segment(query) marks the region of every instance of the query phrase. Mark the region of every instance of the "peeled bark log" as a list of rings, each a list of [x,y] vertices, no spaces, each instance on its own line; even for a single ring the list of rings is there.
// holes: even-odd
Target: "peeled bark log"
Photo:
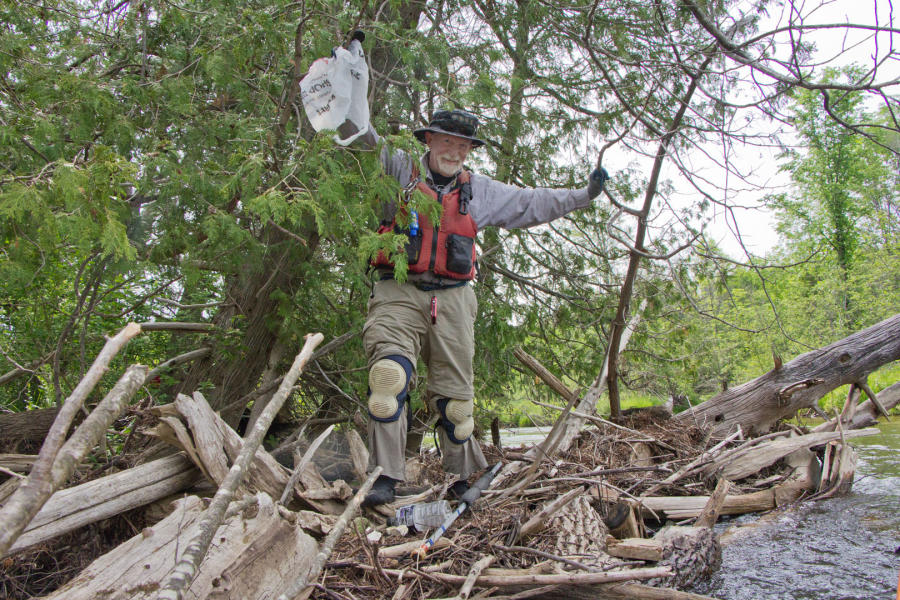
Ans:
[[[281,516],[270,498],[261,493],[258,497],[259,510],[253,518],[238,514],[229,518],[216,530],[215,543],[206,556],[188,594],[193,600],[270,598],[286,588],[292,574],[308,571],[316,552],[315,540]],[[95,561],[76,578],[49,596],[44,600],[150,600],[156,598],[160,583],[185,551],[190,541],[195,537],[203,510],[203,502],[193,495],[178,501],[176,511],[152,528],[146,528],[139,534]]]
[[[723,462],[716,461],[705,468],[704,473],[710,474],[721,469],[723,477],[733,481],[739,480],[754,474],[784,457],[800,449],[823,445],[829,442],[841,439],[841,434],[834,432],[820,432],[799,436],[771,440],[766,443],[750,448],[744,454],[731,456]],[[856,437],[879,434],[878,429],[865,429],[845,433],[844,437]]]
[[[178,454],[57,492],[47,502],[9,551],[11,554],[84,526],[151,503],[183,490],[197,481],[201,475],[186,457]]]
[[[900,359],[900,313],[864,330],[855,333],[826,347],[809,352],[751,381],[730,389],[674,417],[684,423],[694,423],[710,428],[714,434],[724,435],[739,426],[746,434],[765,434],[778,420],[792,417],[799,409],[812,407],[823,395],[840,386],[860,381],[881,366]]]

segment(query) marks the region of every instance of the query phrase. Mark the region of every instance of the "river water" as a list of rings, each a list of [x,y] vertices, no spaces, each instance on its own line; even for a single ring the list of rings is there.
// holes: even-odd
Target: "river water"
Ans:
[[[723,546],[723,565],[709,582],[692,590],[725,600],[892,600],[896,599],[900,566],[900,421],[895,417],[892,423],[879,423],[880,435],[856,439],[852,442],[859,456],[855,479],[851,494],[820,501],[803,503],[796,508],[762,517],[747,515],[716,525],[719,530],[729,529],[730,540]]]
[[[746,515],[722,521],[715,528],[728,539],[723,548],[723,564],[711,580],[691,590],[725,600],[900,600],[897,592],[900,567],[900,419],[893,417],[893,422],[879,422],[880,435],[853,439],[859,457],[854,484],[850,494],[825,500],[802,503],[791,509],[766,515]],[[550,428],[523,428],[505,432],[504,443],[510,445],[539,442]]]

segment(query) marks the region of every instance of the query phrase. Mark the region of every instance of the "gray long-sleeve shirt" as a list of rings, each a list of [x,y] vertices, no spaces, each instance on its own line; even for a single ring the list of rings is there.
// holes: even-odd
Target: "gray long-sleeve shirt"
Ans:
[[[592,203],[586,188],[576,189],[524,188],[503,183],[477,173],[471,173],[472,199],[469,205],[469,212],[479,230],[490,225],[508,229],[525,228],[551,221],[575,210],[588,207]],[[410,182],[413,163],[409,155],[401,151],[392,151],[385,145],[381,153],[381,161],[386,172],[395,178],[404,186]],[[428,178],[427,155],[420,160],[419,172]],[[374,139],[378,142],[377,133]]]
[[[479,230],[489,226],[495,226],[507,229],[526,228],[551,221],[575,210],[588,207],[592,203],[586,187],[578,189],[524,188],[503,183],[476,173],[471,173],[472,198],[469,204],[469,213]],[[392,151],[386,144],[382,149],[380,158],[386,173],[394,177],[405,187],[411,180],[413,161],[409,155],[402,151]],[[441,280],[430,273],[410,274],[410,281],[432,282]],[[376,146],[380,139],[370,126],[369,135],[365,136],[364,144],[370,147]],[[427,154],[420,160],[419,173],[424,177],[430,179]]]

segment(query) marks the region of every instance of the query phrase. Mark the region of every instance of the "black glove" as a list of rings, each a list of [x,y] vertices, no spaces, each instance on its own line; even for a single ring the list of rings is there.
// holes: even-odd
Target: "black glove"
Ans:
[[[609,173],[602,167],[598,167],[590,175],[587,189],[590,200],[596,197],[603,191],[605,182],[609,179]]]

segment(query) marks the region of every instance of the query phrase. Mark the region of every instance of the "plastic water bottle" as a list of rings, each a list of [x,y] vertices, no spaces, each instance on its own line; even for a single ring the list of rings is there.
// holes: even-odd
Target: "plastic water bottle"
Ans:
[[[417,236],[419,229],[419,223],[417,211],[411,211],[410,216],[410,221],[409,230],[410,236],[414,237]]]
[[[402,507],[397,510],[395,518],[391,520],[391,525],[406,525],[420,532],[440,526],[452,512],[449,502],[445,500],[435,501],[435,502],[415,504]]]

